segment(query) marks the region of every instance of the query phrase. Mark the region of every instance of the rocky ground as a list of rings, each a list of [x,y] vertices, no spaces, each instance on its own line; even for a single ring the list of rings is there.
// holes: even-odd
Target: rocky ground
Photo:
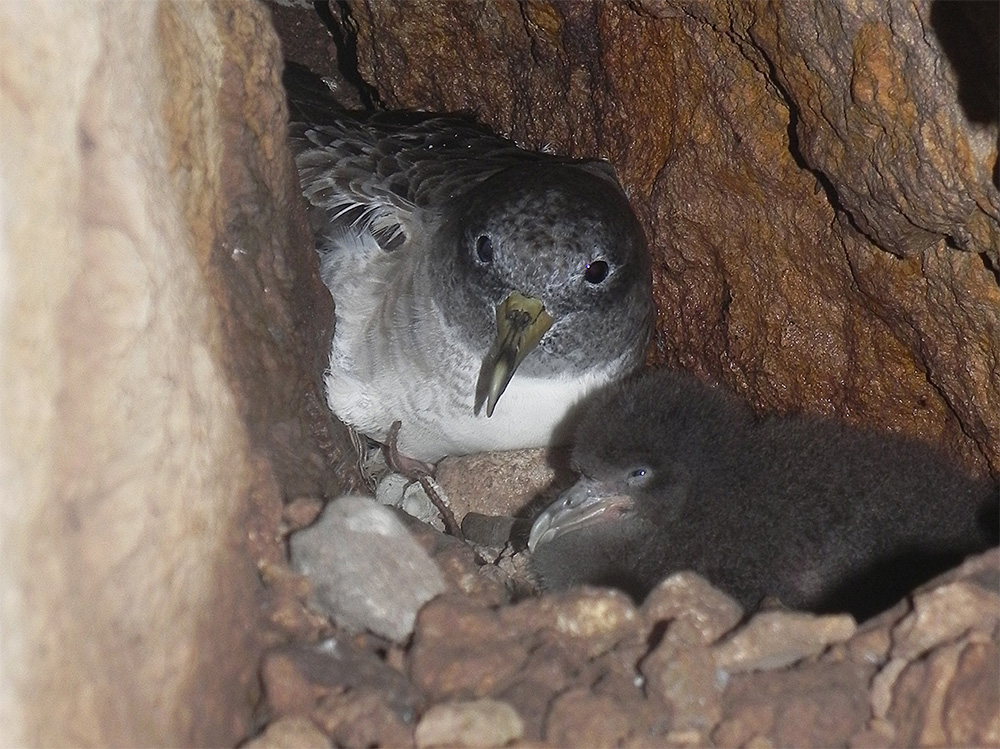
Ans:
[[[341,551],[350,555],[350,569],[327,617],[313,584],[279,560],[264,567],[274,644],[262,662],[266,726],[247,746],[754,746],[983,746],[1000,744],[1000,551],[993,551],[928,584],[890,610],[859,626],[848,616],[817,616],[774,608],[748,618],[734,601],[691,572],[673,575],[639,605],[614,590],[590,589],[543,595],[532,593],[521,550],[474,548],[400,512],[367,502],[337,501],[323,516],[325,540],[334,568],[345,569]],[[550,467],[539,451],[446,460],[438,476],[459,517],[475,511],[510,514],[558,486],[565,474]],[[320,512],[321,504],[304,498],[286,507],[282,524],[288,532],[310,524]],[[464,524],[489,522],[474,514]],[[427,604],[414,597],[425,586]],[[386,618],[408,626],[385,626]]]

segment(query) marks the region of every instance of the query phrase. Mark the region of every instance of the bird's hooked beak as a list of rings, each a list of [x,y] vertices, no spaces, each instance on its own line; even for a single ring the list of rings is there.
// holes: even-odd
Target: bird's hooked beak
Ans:
[[[553,322],[553,318],[545,311],[543,302],[535,298],[525,296],[515,291],[496,307],[497,335],[483,361],[477,383],[474,413],[478,415],[485,401],[487,417],[492,416],[495,406],[522,360],[539,342]]]
[[[536,519],[529,534],[528,548],[532,553],[541,545],[547,543],[564,534],[596,523],[616,520],[633,507],[633,499],[627,495],[607,492],[595,481],[582,477],[575,485],[561,494],[558,499],[541,513]]]

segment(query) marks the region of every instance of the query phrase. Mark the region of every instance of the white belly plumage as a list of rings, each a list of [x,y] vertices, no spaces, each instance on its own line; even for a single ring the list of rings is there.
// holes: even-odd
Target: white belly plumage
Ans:
[[[364,383],[347,373],[355,370],[331,367],[326,378],[329,405],[344,421],[376,439],[383,441],[394,419],[402,421],[397,444],[401,454],[421,460],[433,462],[445,456],[550,445],[565,442],[571,435],[561,427],[569,410],[588,393],[610,380],[610,374],[604,376],[591,374],[579,378],[541,379],[515,374],[491,417],[473,412],[474,389],[477,367],[468,371],[465,397],[444,383],[427,380],[426,373],[414,368],[397,366],[395,370],[399,379],[376,375]],[[423,380],[425,384],[415,388],[416,379]],[[407,377],[415,378],[408,383],[400,381]]]
[[[347,424],[379,441],[384,440],[394,420],[402,422],[396,445],[404,455],[431,463],[448,455],[544,446],[570,438],[559,428],[571,407],[588,393],[622,375],[623,363],[616,361],[577,376],[532,377],[518,370],[500,399],[492,416],[474,413],[475,386],[485,351],[465,350],[460,338],[444,325],[444,315],[433,299],[413,291],[416,264],[401,262],[402,255],[381,252],[369,236],[343,235],[331,238],[332,251],[321,262],[322,275],[335,300],[336,323],[329,368],[325,376],[328,403],[332,411]]]

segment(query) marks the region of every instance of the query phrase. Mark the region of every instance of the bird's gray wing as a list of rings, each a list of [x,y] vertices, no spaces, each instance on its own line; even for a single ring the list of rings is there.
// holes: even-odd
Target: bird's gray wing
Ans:
[[[426,118],[414,124],[399,126],[375,120],[357,121],[343,116],[329,125],[293,124],[291,137],[303,193],[312,206],[324,210],[328,222],[347,221],[370,231],[384,250],[397,249],[416,230],[422,212],[433,212],[483,180],[510,166],[539,158],[537,154],[518,149],[515,144],[457,118],[447,117]]]
[[[462,193],[508,167],[533,161],[574,163],[618,185],[613,170],[607,162],[574,160],[523,150],[511,141],[497,136],[468,117],[396,112],[353,116],[338,105],[323,80],[300,65],[288,64],[284,76],[290,114],[289,141],[295,156],[303,193],[321,219],[318,223],[360,226],[369,230],[383,250],[397,249],[416,230],[421,212],[430,212],[460,197]]]
[[[360,120],[344,115],[332,117],[328,124],[292,123],[291,138],[303,192],[312,205],[325,211],[328,221],[348,220],[370,231],[384,250],[397,249],[415,231],[421,215],[433,214],[479,183],[512,166],[539,161],[573,163],[618,185],[612,167],[604,161],[581,161],[528,151],[464,118],[452,116],[402,115],[397,113]]]

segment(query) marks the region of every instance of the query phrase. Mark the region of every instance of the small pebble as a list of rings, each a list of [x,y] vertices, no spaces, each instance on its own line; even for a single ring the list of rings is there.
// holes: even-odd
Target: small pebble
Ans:
[[[522,737],[524,730],[523,721],[515,709],[505,702],[491,699],[477,699],[479,700],[446,702],[432,706],[421,719],[416,728],[416,746],[421,747],[457,746],[474,747],[500,747]]]
[[[245,744],[245,749],[287,749],[293,747],[297,749],[329,749],[331,742],[308,718],[301,716],[293,716],[280,719],[270,723],[261,735],[256,737]]]
[[[399,508],[411,516],[431,526],[440,531],[444,530],[444,524],[439,511],[424,491],[420,483],[397,473],[389,473],[377,484],[375,499],[380,504]]]

